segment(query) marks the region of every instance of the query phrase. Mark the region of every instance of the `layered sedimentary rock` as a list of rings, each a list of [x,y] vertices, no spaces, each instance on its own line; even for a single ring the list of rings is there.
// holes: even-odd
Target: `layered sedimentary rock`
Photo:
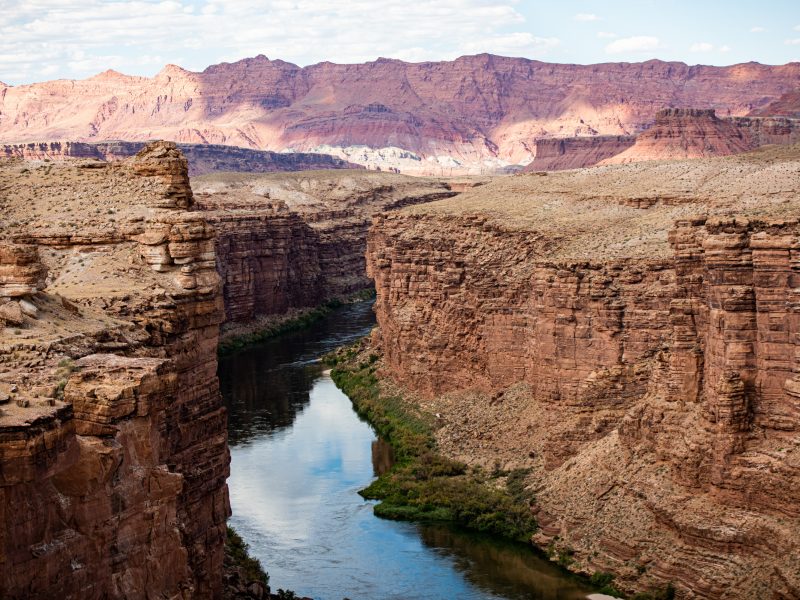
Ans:
[[[545,138],[536,140],[534,160],[524,168],[524,172],[547,171],[553,171],[593,166],[606,159],[619,154],[634,144],[636,140],[635,136],[586,136],[567,138]]]
[[[223,316],[219,277],[215,269],[214,232],[201,213],[189,210],[193,204],[185,160],[173,145],[158,142],[125,163],[8,164],[0,168],[0,241],[4,291],[0,311],[17,305],[23,317],[0,330],[0,593],[4,598],[209,598],[221,596],[223,551],[228,506],[226,482],[228,467],[225,421],[216,375],[218,328]]]
[[[757,109],[751,112],[750,116],[762,117],[763,116],[779,116],[795,118],[800,118],[800,89],[795,89],[784,94],[776,100],[765,106]]]
[[[372,284],[366,275],[365,254],[367,229],[373,215],[410,204],[423,203],[455,195],[444,181],[408,177],[389,173],[320,171],[295,174],[255,175],[217,174],[194,179],[193,186],[197,190],[199,207],[217,232],[216,250],[223,280],[227,318],[231,321],[246,321],[260,315],[281,314],[292,308],[313,307],[335,298],[341,299],[370,288]]]
[[[800,63],[772,66],[749,63],[725,67],[691,66],[678,62],[610,63],[594,65],[555,64],[483,54],[444,62],[409,63],[385,59],[353,65],[322,63],[303,68],[264,56],[211,66],[198,74],[169,64],[153,78],[131,77],[110,70],[83,81],[56,81],[3,88],[0,97],[0,139],[7,143],[67,139],[79,141],[169,139],[180,142],[234,145],[258,149],[336,152],[374,166],[400,168],[407,173],[447,175],[468,171],[479,174],[511,164],[525,164],[533,158],[533,143],[537,138],[585,135],[630,135],[650,125],[657,110],[671,106],[709,107],[724,116],[741,116],[764,107],[799,86]]]
[[[800,143],[800,120],[780,116],[758,117],[718,117],[713,109],[693,109],[669,108],[657,112],[652,126],[634,136],[588,136],[565,138],[536,139],[534,160],[524,168],[524,172],[551,171],[593,166],[599,164],[619,164],[652,160],[671,160],[689,158],[707,158],[737,154],[766,145],[789,145]]]
[[[791,145],[800,142],[800,120],[777,117],[760,118],[752,117],[737,117],[719,118],[713,109],[693,109],[671,108],[658,111],[652,127],[637,135],[635,143],[631,147],[612,157],[603,160],[600,164],[618,164],[648,160],[670,160],[688,158],[707,158],[737,154],[769,144]]]
[[[319,153],[283,153],[255,150],[233,146],[214,144],[202,144],[184,143],[177,146],[188,160],[190,176],[196,176],[216,171],[257,172],[296,171],[314,169],[334,169],[361,168],[359,166],[331,156]],[[108,161],[123,160],[135,155],[145,146],[147,142],[132,142],[118,141],[86,143],[88,142],[65,142],[32,142],[21,144],[6,144],[0,147],[0,158],[17,158],[27,160],[60,160],[80,158]]]
[[[445,452],[471,463],[533,468],[527,483],[535,490],[540,531],[534,541],[570,558],[572,569],[615,573],[619,587],[642,590],[674,583],[680,598],[797,598],[800,594],[800,496],[800,429],[797,277],[800,228],[797,217],[800,152],[796,146],[713,160],[648,163],[506,178],[446,200],[376,218],[368,241],[368,269],[376,281],[378,330],[372,341],[382,349],[385,371],[437,416],[439,445]]]

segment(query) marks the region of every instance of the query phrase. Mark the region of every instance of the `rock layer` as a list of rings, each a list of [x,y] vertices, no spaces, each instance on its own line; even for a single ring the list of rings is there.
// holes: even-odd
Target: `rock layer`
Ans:
[[[4,303],[33,306],[14,330],[5,327],[0,338],[0,390],[7,402],[0,410],[0,594],[5,598],[209,598],[221,596],[225,522],[229,512],[226,483],[228,464],[225,421],[216,375],[216,351],[222,303],[211,228],[200,213],[187,210],[193,203],[186,162],[172,143],[150,145],[128,162],[115,164],[7,165],[0,169],[2,214],[0,227],[5,267],[8,248],[35,248],[42,264],[24,298]],[[32,264],[32,250],[12,251],[16,263]]]
[[[567,138],[546,138],[536,140],[534,160],[524,168],[524,172],[553,171],[577,168],[583,168],[595,165],[622,152],[633,145],[636,140],[635,136],[587,136]]]
[[[177,146],[189,162],[189,176],[197,176],[216,171],[253,172],[297,171],[315,169],[342,169],[362,167],[328,155],[317,153],[283,153],[255,150],[238,147],[215,144],[194,144],[184,143]],[[30,160],[59,160],[81,158],[108,161],[125,159],[133,156],[145,146],[147,142],[130,142],[116,141],[88,143],[87,142],[33,142],[22,144],[7,144],[0,147],[0,157]]]
[[[633,146],[610,158],[603,160],[601,164],[617,164],[647,160],[670,160],[688,158],[707,158],[737,154],[768,144],[781,144],[790,145],[800,142],[800,121],[793,119],[774,117],[763,118],[747,117],[718,118],[713,109],[684,109],[670,108],[657,112],[654,125],[637,136]]]
[[[232,145],[269,150],[331,151],[338,149],[355,160],[357,147],[379,150],[363,160],[401,168],[406,172],[447,175],[471,169],[476,174],[508,165],[531,162],[535,139],[593,134],[630,135],[650,125],[657,110],[671,106],[711,107],[723,115],[742,116],[766,106],[799,86],[800,62],[774,67],[751,63],[725,67],[691,66],[678,62],[610,63],[594,65],[555,64],[483,54],[444,62],[409,63],[385,59],[353,65],[322,63],[303,68],[264,56],[211,66],[196,74],[170,64],[153,78],[132,77],[109,71],[83,81],[55,81],[2,88],[0,95],[0,137],[5,143],[68,139],[77,141],[169,139],[179,142]]]
[[[281,314],[292,308],[311,308],[333,299],[343,299],[370,288],[372,284],[366,273],[365,256],[367,228],[373,215],[407,205],[427,202],[456,195],[448,185],[440,180],[415,178],[386,173],[318,171],[298,174],[254,175],[210,175],[192,180],[200,198],[199,207],[217,232],[216,250],[223,282],[226,311],[228,321],[245,322],[260,316]]]
[[[675,585],[681,598],[795,598],[800,592],[797,507],[800,478],[797,276],[800,224],[796,218],[800,155],[795,148],[717,160],[633,165],[510,178],[477,188],[454,201],[443,201],[376,218],[369,240],[368,265],[377,287],[378,343],[390,374],[438,418],[440,447],[457,458],[486,466],[533,467],[528,483],[535,489],[540,530],[534,541],[571,557],[572,569],[614,572],[619,585],[630,590]]]

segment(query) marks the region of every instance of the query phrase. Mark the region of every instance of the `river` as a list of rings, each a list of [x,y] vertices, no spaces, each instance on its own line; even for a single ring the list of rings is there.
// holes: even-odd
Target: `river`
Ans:
[[[272,589],[285,588],[318,600],[509,599],[574,600],[587,597],[588,588],[521,544],[507,543],[439,524],[417,524],[383,520],[373,516],[372,505],[356,493],[391,463],[391,449],[353,412],[349,399],[338,390],[318,360],[323,353],[366,334],[375,323],[370,303],[359,303],[340,308],[308,329],[291,333],[220,360],[219,376],[229,415],[229,436],[232,461],[229,483],[233,515],[230,521],[268,572]]]

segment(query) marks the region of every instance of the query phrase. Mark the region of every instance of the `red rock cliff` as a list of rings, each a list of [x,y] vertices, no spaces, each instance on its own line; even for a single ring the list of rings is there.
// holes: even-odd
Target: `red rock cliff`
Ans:
[[[723,67],[693,66],[675,62],[611,63],[592,65],[553,64],[484,54],[443,62],[408,63],[384,59],[363,64],[345,65],[322,63],[303,68],[264,56],[211,66],[197,74],[169,65],[153,78],[131,77],[110,71],[82,81],[56,81],[4,88],[0,100],[0,139],[7,143],[66,139],[82,141],[164,139],[186,142],[235,145],[266,150],[343,148],[362,146],[379,149],[391,146],[416,155],[410,168],[439,174],[438,156],[448,157],[441,165],[450,169],[461,166],[479,169],[487,160],[497,165],[522,163],[532,158],[532,141],[542,137],[567,137],[594,132],[606,135],[629,135],[651,124],[656,111],[669,106],[702,106],[716,109],[721,116],[747,115],[799,86],[800,64],[769,66],[751,63]]]
[[[534,541],[574,555],[573,569],[613,571],[621,586],[636,590],[674,583],[681,598],[794,598],[800,595],[799,531],[800,429],[797,286],[798,225],[796,201],[800,159],[796,150],[770,150],[740,158],[640,165],[508,178],[479,188],[460,197],[377,218],[369,235],[368,265],[377,287],[378,342],[390,376],[423,398],[425,410],[438,413],[438,442],[444,451],[475,464],[531,467],[541,530]]]
[[[281,314],[290,309],[314,307],[334,298],[342,299],[371,288],[371,282],[366,275],[365,256],[367,230],[372,215],[411,204],[428,202],[454,195],[447,184],[440,180],[408,177],[395,174],[358,171],[320,171],[294,174],[257,175],[212,174],[192,180],[199,197],[199,207],[218,233],[216,246],[223,283],[227,320],[243,323],[260,316]]]
[[[199,213],[186,210],[193,204],[185,160],[172,144],[160,143],[146,148],[125,164],[8,165],[0,169],[4,210],[0,222],[2,274],[9,264],[26,267],[4,280],[3,285],[30,285],[23,297],[3,298],[0,310],[8,314],[0,339],[0,572],[0,595],[5,598],[209,598],[221,596],[223,548],[228,507],[226,480],[228,467],[225,419],[216,376],[216,351],[222,303],[214,253],[213,230]]]

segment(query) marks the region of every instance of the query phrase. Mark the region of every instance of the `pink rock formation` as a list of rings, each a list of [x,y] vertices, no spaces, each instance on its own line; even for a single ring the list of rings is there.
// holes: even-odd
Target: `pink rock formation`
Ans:
[[[446,154],[464,165],[480,166],[487,158],[515,164],[532,159],[532,141],[541,137],[566,137],[582,134],[629,135],[649,125],[655,112],[667,106],[702,106],[716,109],[722,115],[747,115],[796,88],[800,77],[800,62],[776,67],[750,63],[724,67],[693,66],[657,61],[587,65],[554,64],[482,54],[445,62],[409,63],[384,59],[357,65],[322,63],[304,68],[262,56],[209,67],[198,74],[169,65],[153,78],[131,77],[109,71],[83,81],[57,81],[4,88],[0,96],[0,137],[5,143],[67,139],[83,141],[116,139],[137,140],[160,138],[183,142],[226,144],[273,150],[364,145],[374,148],[392,146],[416,153],[423,158]]]

